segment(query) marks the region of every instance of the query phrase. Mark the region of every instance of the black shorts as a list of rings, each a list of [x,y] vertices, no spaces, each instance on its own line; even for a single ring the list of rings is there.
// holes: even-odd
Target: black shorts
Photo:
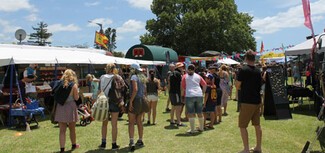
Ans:
[[[222,92],[222,90],[221,89],[217,89],[217,101],[216,106],[221,106]]]
[[[143,98],[140,98],[136,97],[133,102],[133,110],[131,112],[129,111],[129,113],[136,114],[134,115],[139,115],[145,112],[145,108],[146,109],[144,105],[146,105],[143,103],[146,103]],[[131,105],[128,105],[128,110],[129,110],[129,106]]]
[[[120,112],[120,108],[117,104],[113,102],[111,104],[109,101],[109,112],[116,113]]]
[[[175,106],[180,106],[184,104],[181,102],[181,95],[177,93],[169,93],[169,97],[172,105]]]

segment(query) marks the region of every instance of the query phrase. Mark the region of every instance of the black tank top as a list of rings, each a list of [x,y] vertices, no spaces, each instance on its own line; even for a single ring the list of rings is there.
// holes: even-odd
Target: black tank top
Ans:
[[[153,95],[151,94],[155,95],[158,95],[158,91],[157,93],[158,88],[157,83],[152,80],[150,80],[146,83],[147,89],[147,94],[149,95]]]

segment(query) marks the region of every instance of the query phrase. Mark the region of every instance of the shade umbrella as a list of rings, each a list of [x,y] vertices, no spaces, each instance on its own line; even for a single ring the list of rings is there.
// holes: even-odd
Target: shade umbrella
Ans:
[[[198,56],[203,57],[219,56],[220,54],[220,52],[216,51],[205,51],[203,52]]]

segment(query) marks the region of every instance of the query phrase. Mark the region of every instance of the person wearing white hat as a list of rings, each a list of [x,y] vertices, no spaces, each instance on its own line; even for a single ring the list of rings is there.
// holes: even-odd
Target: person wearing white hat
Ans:
[[[143,138],[142,114],[146,111],[145,104],[146,103],[143,97],[145,97],[146,86],[145,85],[147,81],[147,79],[141,71],[140,65],[135,63],[136,64],[131,64],[130,68],[131,76],[130,91],[131,95],[129,105],[128,103],[128,107],[129,127],[128,125],[129,131],[129,137],[130,141],[129,146],[130,151],[134,151],[135,150],[135,146],[143,147],[144,145],[142,138]],[[134,127],[135,121],[137,125],[139,138],[135,145],[134,140]]]

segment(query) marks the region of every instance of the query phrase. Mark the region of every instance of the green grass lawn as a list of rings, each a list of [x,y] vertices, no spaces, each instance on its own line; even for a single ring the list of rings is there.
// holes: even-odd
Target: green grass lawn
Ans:
[[[136,150],[135,152],[179,152],[183,153],[188,152],[235,153],[242,150],[242,143],[239,130],[237,126],[238,114],[236,111],[236,101],[228,101],[228,110],[229,116],[223,117],[223,121],[220,125],[215,125],[215,129],[206,131],[196,135],[185,134],[189,127],[172,128],[168,125],[169,113],[165,113],[166,96],[160,94],[160,99],[158,103],[157,126],[144,126],[144,139],[145,147]],[[323,124],[313,116],[313,110],[309,110],[306,102],[303,106],[296,107],[292,113],[293,119],[285,120],[265,120],[262,116],[261,121],[263,132],[262,148],[264,153],[296,153],[301,151],[306,141],[314,139],[316,126]],[[53,124],[47,119],[40,119],[39,127],[34,127],[35,123],[31,124],[32,132],[26,132],[24,128],[14,128],[0,127],[0,153],[12,152],[17,153],[22,152],[26,153],[33,152],[55,152],[59,151],[59,128]],[[85,127],[77,126],[77,141],[82,147],[72,152],[80,153],[87,152],[114,152],[110,150],[111,136],[110,132],[111,128],[109,123],[109,131],[107,143],[109,144],[107,150],[100,150],[96,147],[101,143],[101,123],[95,121]],[[129,140],[128,136],[127,115],[123,115],[123,120],[118,122],[118,126],[119,130],[117,143],[121,146],[120,150],[115,152],[128,152],[128,146]],[[250,147],[255,146],[255,134],[253,126],[248,126]],[[67,131],[67,140],[66,147],[68,151],[71,146]],[[321,150],[318,142],[314,144],[314,150]],[[23,134],[20,136],[16,136],[18,132]],[[135,140],[138,139],[136,131]]]

